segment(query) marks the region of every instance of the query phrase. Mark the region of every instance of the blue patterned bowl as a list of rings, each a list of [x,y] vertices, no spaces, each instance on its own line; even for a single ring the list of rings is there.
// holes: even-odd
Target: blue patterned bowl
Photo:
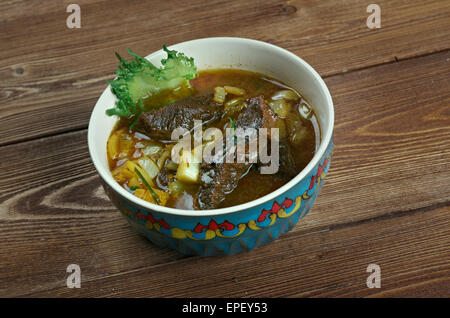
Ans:
[[[108,167],[106,148],[107,139],[118,118],[105,116],[105,110],[111,107],[116,100],[109,87],[101,95],[91,115],[88,132],[88,140],[91,157],[101,178],[105,191],[111,200],[126,218],[133,228],[159,246],[169,247],[184,254],[196,254],[205,256],[223,254],[231,254],[249,250],[274,240],[284,233],[292,229],[310,210],[322,186],[329,168],[333,148],[332,135],[334,119],[333,103],[329,92],[324,82],[314,69],[297,56],[279,47],[264,42],[239,38],[207,38],[181,43],[171,47],[195,58],[197,66],[202,70],[210,68],[236,68],[254,71],[269,75],[282,81],[302,93],[313,107],[318,119],[321,130],[320,146],[310,163],[292,180],[272,193],[253,201],[233,207],[203,211],[192,211],[163,207],[139,199],[121,187],[112,177]],[[146,57],[156,65],[165,56],[161,50]]]

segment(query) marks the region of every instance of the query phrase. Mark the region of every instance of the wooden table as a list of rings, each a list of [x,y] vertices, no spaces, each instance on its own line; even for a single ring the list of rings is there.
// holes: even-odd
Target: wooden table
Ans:
[[[13,0],[0,2],[0,296],[105,296],[188,297],[417,296],[450,296],[450,0],[410,1],[375,1],[381,7],[381,29],[368,29],[366,7],[374,1],[315,1],[311,0],[215,1],[135,1],[78,0],[81,10],[81,29],[68,29],[66,6],[74,1],[38,1]],[[90,112],[116,67],[115,50],[123,54],[128,46],[143,56],[164,45],[211,36],[237,36],[257,39],[281,46],[304,58],[323,76],[333,96],[336,116],[334,158],[324,188],[310,214],[290,232],[271,244],[236,256],[206,258],[180,255],[168,249],[157,248],[134,232],[106,197],[88,154],[86,134]],[[81,289],[66,288],[67,266],[74,263],[81,267]],[[381,266],[381,289],[366,287],[367,266],[372,263]]]

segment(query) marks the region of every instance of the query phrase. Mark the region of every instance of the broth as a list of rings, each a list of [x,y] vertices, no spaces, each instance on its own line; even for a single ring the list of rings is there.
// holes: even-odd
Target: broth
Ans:
[[[316,140],[320,140],[320,130],[314,113],[311,107],[303,97],[285,84],[265,75],[248,71],[232,69],[218,69],[212,70],[200,71],[198,77],[190,81],[191,87],[183,87],[177,91],[159,95],[157,99],[150,97],[144,100],[145,109],[150,111],[150,115],[142,114],[136,127],[130,128],[135,119],[120,119],[108,140],[108,158],[110,169],[115,179],[127,190],[148,201],[171,207],[183,209],[199,209],[222,208],[249,202],[272,192],[289,181],[309,163],[319,145]],[[243,112],[250,112],[250,106],[262,111],[263,124],[266,112],[272,114],[273,121],[280,129],[281,142],[280,157],[290,157],[281,163],[279,172],[272,174],[261,174],[259,164],[237,165],[239,164],[226,164],[200,165],[199,176],[195,181],[181,178],[180,169],[171,159],[170,153],[175,144],[153,127],[168,116],[174,116],[172,121],[168,119],[166,124],[172,124],[178,121],[187,125],[180,116],[205,116],[199,111],[200,107],[214,110],[208,115],[212,118],[202,129],[213,127],[221,129],[242,123],[243,119],[253,115],[244,116]],[[213,102],[206,97],[207,102],[200,98],[213,94],[218,87],[227,87],[238,88],[245,92],[242,96],[226,93],[226,100],[221,104],[216,102],[216,94]],[[192,98],[201,106],[187,110],[183,103],[184,98]],[[174,102],[179,99],[177,111],[170,112]],[[138,170],[138,175],[134,175],[133,169]],[[147,184],[141,179],[147,179]],[[148,186],[152,188],[149,193]]]

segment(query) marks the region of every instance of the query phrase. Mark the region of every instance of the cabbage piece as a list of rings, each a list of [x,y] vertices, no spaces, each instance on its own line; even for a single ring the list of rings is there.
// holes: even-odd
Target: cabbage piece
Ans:
[[[146,156],[144,156],[144,157],[138,160],[139,165],[145,170],[150,178],[151,179],[155,178],[158,174],[159,172],[159,168],[155,162],[151,159]]]

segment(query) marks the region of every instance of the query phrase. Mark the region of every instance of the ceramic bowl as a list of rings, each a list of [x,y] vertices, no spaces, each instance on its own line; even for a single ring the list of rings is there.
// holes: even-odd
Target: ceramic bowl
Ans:
[[[254,71],[265,74],[282,81],[300,92],[312,105],[319,122],[321,133],[320,146],[310,163],[292,180],[272,193],[251,202],[227,208],[199,211],[183,210],[159,206],[145,201],[134,196],[119,185],[113,178],[108,167],[106,147],[107,140],[118,118],[107,116],[104,111],[114,105],[116,99],[108,86],[101,95],[94,108],[89,122],[88,137],[89,149],[92,160],[101,178],[105,191],[110,199],[126,218],[133,228],[159,246],[169,247],[181,253],[204,255],[231,254],[249,250],[274,240],[294,227],[298,221],[307,215],[320,191],[329,168],[333,146],[332,137],[334,114],[332,99],[324,82],[315,70],[299,57],[286,50],[268,43],[242,38],[205,38],[173,45],[168,48],[184,52],[188,56],[193,56],[199,70],[219,68],[236,68]],[[161,59],[165,57],[165,53],[161,50],[147,56],[148,60],[158,66]]]

